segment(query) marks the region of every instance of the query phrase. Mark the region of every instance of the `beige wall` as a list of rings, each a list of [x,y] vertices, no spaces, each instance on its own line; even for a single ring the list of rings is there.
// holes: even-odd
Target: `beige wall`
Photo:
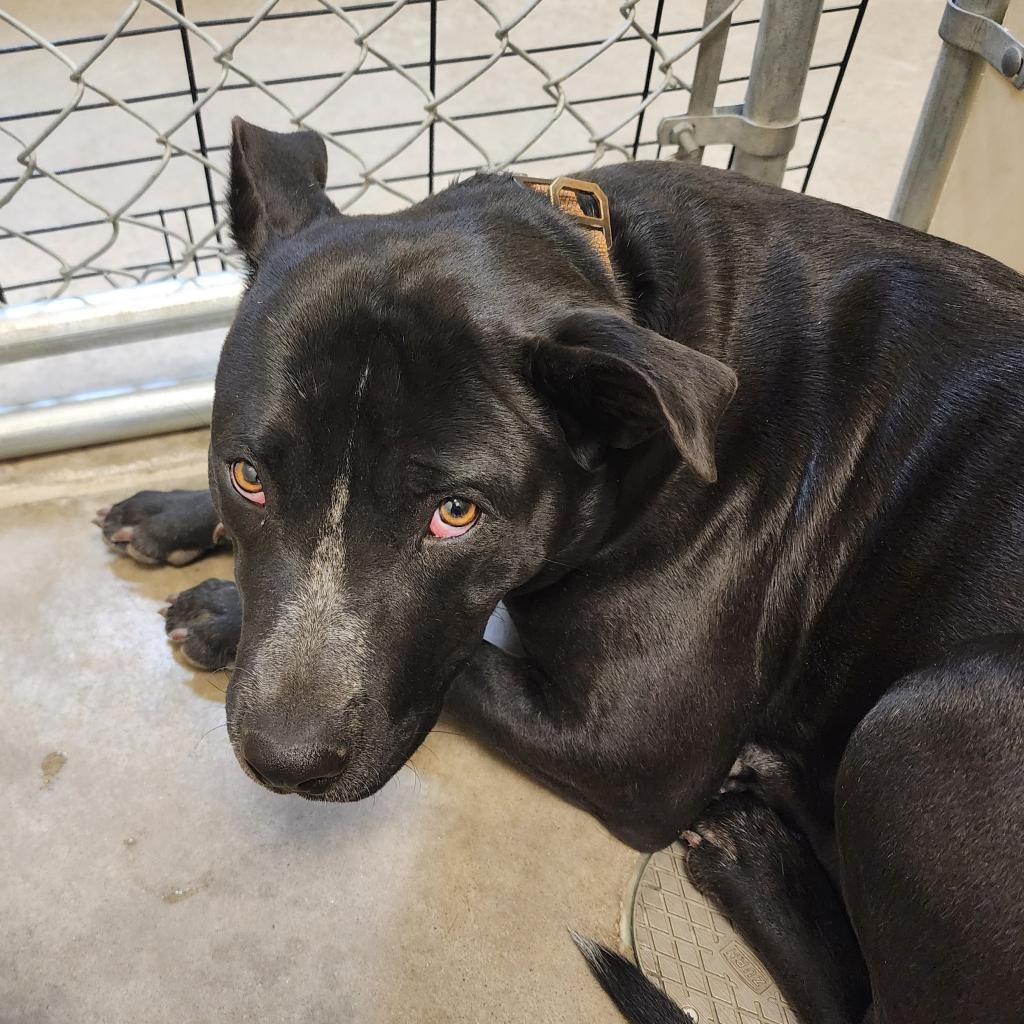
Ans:
[[[931,225],[932,233],[957,241],[994,257],[1024,273],[1024,91],[1019,91],[986,63],[967,123]],[[1004,21],[1005,27],[1019,39],[1024,39],[1024,0],[1012,0]]]

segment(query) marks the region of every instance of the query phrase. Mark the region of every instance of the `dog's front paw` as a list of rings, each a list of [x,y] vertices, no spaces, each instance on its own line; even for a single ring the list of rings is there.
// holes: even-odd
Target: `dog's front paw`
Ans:
[[[223,527],[218,524],[209,493],[205,491],[143,491],[112,506],[101,507],[93,521],[101,529],[104,541],[113,550],[146,565],[165,564],[180,566],[192,562],[225,541]]]
[[[179,594],[168,597],[168,606],[160,611],[166,618],[166,633],[172,642],[179,645],[182,656],[197,668],[211,671],[227,667],[234,659],[241,631],[241,604],[236,585],[232,582],[218,579],[209,579]]]

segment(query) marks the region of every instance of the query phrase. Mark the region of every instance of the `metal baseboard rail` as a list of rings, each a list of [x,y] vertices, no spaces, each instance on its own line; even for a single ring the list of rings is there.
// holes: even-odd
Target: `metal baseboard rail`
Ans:
[[[114,290],[92,296],[61,299],[0,309],[0,366],[24,360],[37,359],[229,327],[243,287],[242,277],[233,273],[217,273],[183,281],[175,280]],[[45,401],[8,409],[0,413],[0,459],[9,459],[187,429],[209,426],[213,391],[212,380],[191,380],[169,385],[133,388],[114,394],[71,396],[52,403]]]
[[[200,427],[209,426],[214,386],[210,380],[184,382],[170,386],[136,389],[117,395],[86,399],[71,399],[37,408],[20,408],[0,414],[0,460],[106,443]]]
[[[242,278],[237,273],[223,272],[194,278],[127,287],[85,297],[71,297],[0,309],[0,364],[60,355],[114,345],[148,340],[226,327],[230,324],[243,287]]]

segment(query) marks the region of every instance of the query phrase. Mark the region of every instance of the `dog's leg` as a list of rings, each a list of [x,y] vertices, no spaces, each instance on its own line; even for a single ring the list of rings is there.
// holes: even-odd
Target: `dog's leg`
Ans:
[[[233,662],[240,637],[242,621],[242,609],[238,590],[234,582],[218,579],[209,579],[187,590],[168,597],[169,606],[160,613],[166,616],[166,632],[170,640],[179,645],[184,658],[196,667],[210,671],[223,668]]]
[[[733,793],[716,798],[682,839],[688,844],[687,870],[693,884],[731,918],[736,928],[756,952],[801,1020],[809,1024],[859,1024],[871,1000],[867,972],[842,901],[806,839],[785,825],[776,812],[749,794]]]
[[[1024,832],[1024,641],[1005,638],[979,644],[935,667],[914,674],[885,695],[859,725],[844,754],[836,787],[836,822],[844,894],[871,973],[876,1024],[927,1024],[947,1020],[972,1024],[1017,1024],[1024,1019],[1024,875],[1020,863]]]
[[[816,856],[837,885],[839,876],[838,857],[835,841],[831,786],[816,779],[803,763],[757,743],[750,743],[742,751],[721,791],[748,793],[775,811],[784,823],[809,841]]]
[[[616,836],[638,850],[655,851],[675,841],[681,828],[694,818],[725,772],[698,780],[680,780],[676,767],[663,770],[632,769],[630,740],[608,724],[615,710],[570,707],[526,659],[514,657],[485,642],[450,688],[445,707],[466,731],[500,752],[563,797],[591,812]]]
[[[580,755],[583,750],[582,738],[574,742],[573,736],[581,731],[575,724],[555,721],[529,660],[514,657],[487,642],[481,645],[468,668],[456,678],[446,697],[445,709],[478,738],[501,752],[561,795],[592,810],[585,787],[577,778],[577,769],[567,764],[566,749],[575,746]]]
[[[104,540],[111,549],[144,564],[186,565],[228,541],[218,521],[209,491],[142,491],[112,506],[100,509],[94,521],[101,529]]]

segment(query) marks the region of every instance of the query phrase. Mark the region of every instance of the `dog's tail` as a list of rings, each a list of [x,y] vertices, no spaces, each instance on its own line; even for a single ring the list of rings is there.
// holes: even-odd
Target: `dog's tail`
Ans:
[[[630,1024],[694,1024],[693,1018],[677,1006],[661,991],[632,963],[598,943],[571,931],[572,939],[586,960],[593,975]]]

